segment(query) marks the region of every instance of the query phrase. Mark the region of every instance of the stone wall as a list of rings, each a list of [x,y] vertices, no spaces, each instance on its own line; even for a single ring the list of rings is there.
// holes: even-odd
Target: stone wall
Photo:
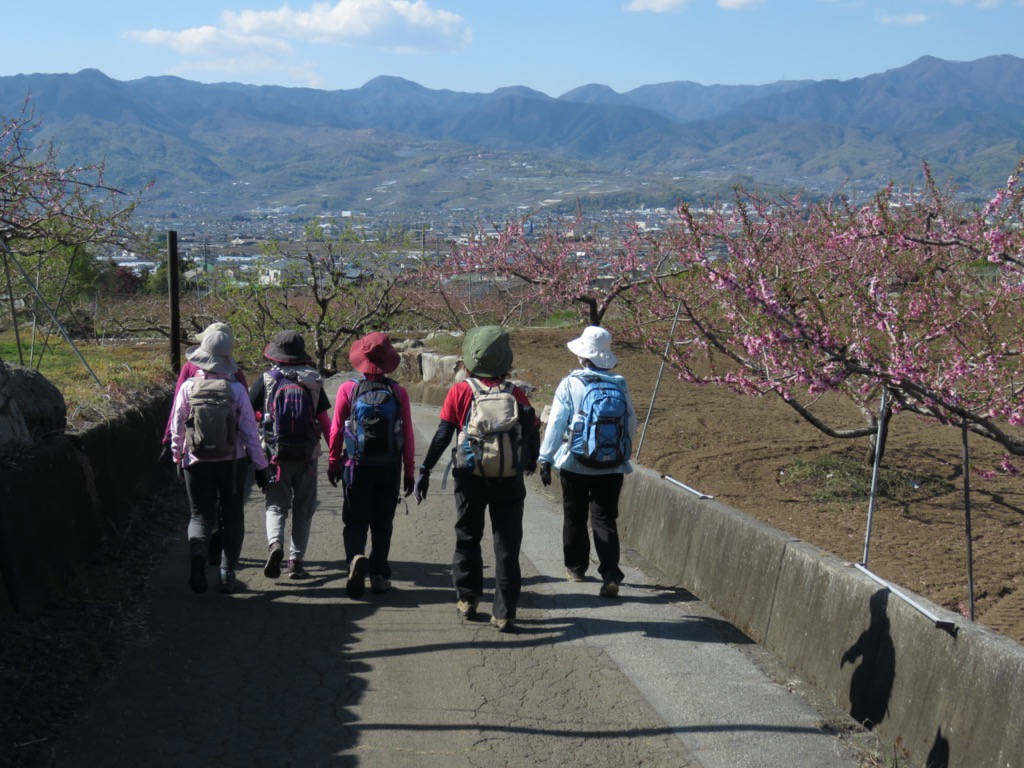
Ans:
[[[124,519],[134,504],[157,484],[160,474],[157,464],[162,436],[170,406],[170,394],[143,403],[113,420],[76,435],[50,435],[0,463],[0,497],[4,502],[0,521],[0,612],[14,610],[29,616],[37,615],[78,565],[96,549],[103,535]]]

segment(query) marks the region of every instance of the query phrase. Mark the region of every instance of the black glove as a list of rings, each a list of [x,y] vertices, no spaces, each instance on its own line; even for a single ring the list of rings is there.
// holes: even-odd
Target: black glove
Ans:
[[[184,482],[185,477],[184,472],[184,468],[181,462],[176,463],[176,470],[177,480],[180,482]]]
[[[343,469],[339,467],[329,467],[327,471],[327,476],[329,481],[333,487],[337,487],[339,481],[342,479]]]
[[[267,486],[269,481],[268,468],[264,468],[262,469],[256,469],[254,472],[255,483],[262,493],[266,493]]]
[[[173,466],[174,462],[170,444],[168,443],[163,443],[161,452],[158,458],[158,463],[168,466]]]
[[[410,476],[406,476],[404,479],[404,496],[407,497],[413,494],[415,486],[415,482],[414,477]]]
[[[541,461],[539,465],[540,469],[539,473],[543,486],[550,486],[552,481],[551,474],[551,465],[547,462]]]
[[[532,462],[528,463],[524,471],[525,475],[532,476],[536,472],[537,468],[537,463],[534,461],[530,461]]]
[[[429,472],[421,470],[420,475],[415,485],[415,497],[418,503],[422,502],[427,496],[429,485]]]

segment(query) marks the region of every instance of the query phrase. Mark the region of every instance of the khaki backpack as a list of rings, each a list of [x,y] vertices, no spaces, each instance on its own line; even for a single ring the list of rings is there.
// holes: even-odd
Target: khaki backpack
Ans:
[[[522,439],[519,405],[512,393],[513,385],[507,381],[489,389],[472,377],[466,380],[473,391],[472,405],[453,452],[453,461],[455,468],[471,472],[476,475],[491,478],[505,478],[515,476],[519,470]]]

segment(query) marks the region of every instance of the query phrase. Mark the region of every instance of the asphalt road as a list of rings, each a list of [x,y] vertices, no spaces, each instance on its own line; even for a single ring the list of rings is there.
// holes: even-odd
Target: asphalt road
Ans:
[[[630,552],[624,564],[626,581],[617,600],[598,597],[599,580],[571,584],[563,578],[560,548],[561,513],[554,491],[529,478],[523,553],[524,590],[516,634],[501,634],[488,624],[489,594],[480,605],[480,621],[470,622],[457,617],[450,574],[454,511],[450,487],[442,491],[440,472],[435,470],[428,500],[399,505],[392,548],[393,590],[355,600],[346,597],[341,530],[341,492],[322,480],[307,562],[311,579],[270,581],[261,574],[266,548],[262,495],[250,496],[239,593],[218,594],[214,567],[210,569],[211,591],[201,596],[189,592],[184,508],[181,534],[155,572],[148,640],[129,649],[121,669],[54,754],[57,766],[220,766],[373,767],[550,766],[651,766],[855,768],[859,763],[855,740],[820,726],[842,724],[842,717],[804,695],[806,687],[777,668],[769,657],[687,592],[668,585]],[[437,425],[436,409],[414,406],[419,457]],[[492,578],[489,542],[485,537],[485,577]]]

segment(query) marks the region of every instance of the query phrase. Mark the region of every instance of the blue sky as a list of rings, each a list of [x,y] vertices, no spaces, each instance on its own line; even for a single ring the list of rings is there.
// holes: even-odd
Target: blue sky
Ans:
[[[236,82],[334,90],[358,87],[379,74],[403,77],[430,88],[485,93],[506,85],[525,85],[555,97],[583,84],[600,83],[622,92],[647,84],[686,80],[704,84],[762,84],[784,79],[847,80],[901,67],[925,54],[952,61],[969,61],[999,53],[1024,57],[1024,0],[586,0],[286,0],[132,0],[9,2],[4,12],[5,40],[0,50],[0,76],[27,73],[69,73],[93,67],[120,81],[168,74],[202,82]]]

